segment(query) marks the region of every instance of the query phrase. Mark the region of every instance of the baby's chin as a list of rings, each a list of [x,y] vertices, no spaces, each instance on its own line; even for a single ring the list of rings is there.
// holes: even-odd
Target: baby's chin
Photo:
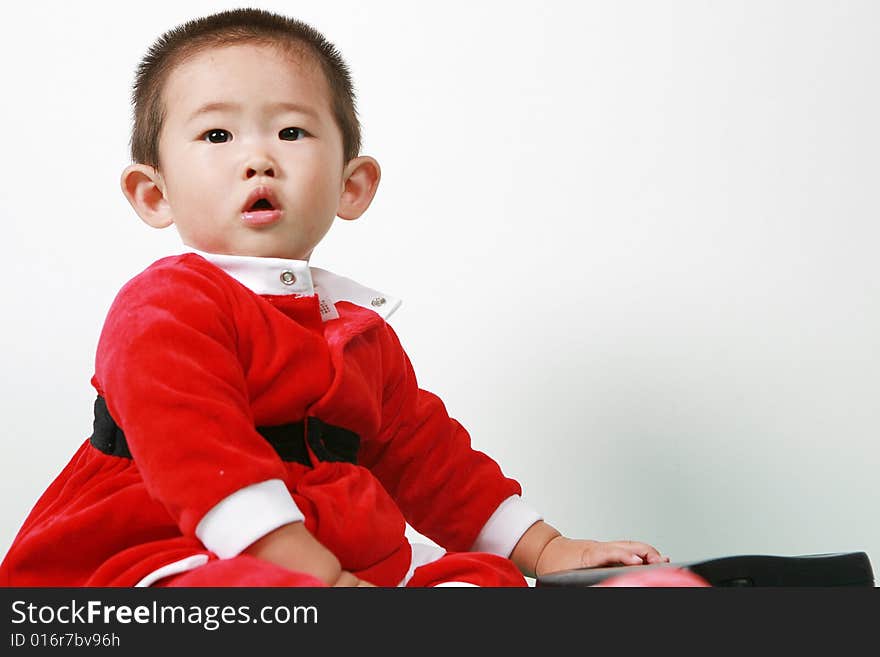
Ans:
[[[271,258],[290,260],[308,261],[313,249],[299,249],[274,245],[257,245],[199,244],[192,241],[184,245],[205,253],[221,255]]]

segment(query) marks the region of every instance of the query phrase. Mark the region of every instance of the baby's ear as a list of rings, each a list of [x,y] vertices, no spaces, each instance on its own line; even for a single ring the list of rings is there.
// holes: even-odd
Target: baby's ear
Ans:
[[[122,191],[140,218],[148,225],[155,228],[165,228],[173,223],[173,218],[170,207],[164,193],[164,184],[161,174],[153,167],[141,164],[132,164],[123,171],[121,178]]]
[[[367,156],[359,156],[349,161],[343,173],[343,186],[336,215],[343,219],[350,220],[357,219],[366,211],[375,195],[381,175],[379,164],[374,158]]]

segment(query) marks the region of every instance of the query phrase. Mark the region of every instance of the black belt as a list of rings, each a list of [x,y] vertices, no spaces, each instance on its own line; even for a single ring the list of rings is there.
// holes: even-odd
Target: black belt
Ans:
[[[357,463],[357,454],[360,442],[359,436],[354,432],[328,424],[315,417],[309,417],[307,421],[300,421],[282,425],[256,428],[284,461],[311,465],[306,442],[316,457],[321,461],[335,461]],[[98,396],[95,402],[93,433],[90,439],[91,445],[105,454],[132,459],[124,433],[110,415],[103,397]]]

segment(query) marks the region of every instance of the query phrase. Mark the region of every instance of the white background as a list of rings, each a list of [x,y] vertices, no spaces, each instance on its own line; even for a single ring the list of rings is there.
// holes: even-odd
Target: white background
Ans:
[[[868,1],[634,2],[346,2],[261,3],[261,7],[294,14],[324,32],[350,62],[358,92],[366,148],[384,167],[378,197],[359,222],[338,222],[312,262],[404,299],[392,322],[407,347],[423,386],[439,394],[481,448],[524,485],[526,499],[567,535],[607,540],[627,537],[651,542],[676,561],[749,553],[794,554],[865,550],[880,565],[878,502],[880,343],[878,229],[880,5]],[[157,232],[140,223],[118,189],[119,173],[128,162],[129,90],[139,58],[161,32],[185,20],[237,4],[181,0],[140,5],[54,2],[8,3],[0,11],[2,268],[3,338],[0,554],[4,554],[30,507],[91,431],[93,358],[102,320],[119,286],[154,260],[181,247],[173,229]]]

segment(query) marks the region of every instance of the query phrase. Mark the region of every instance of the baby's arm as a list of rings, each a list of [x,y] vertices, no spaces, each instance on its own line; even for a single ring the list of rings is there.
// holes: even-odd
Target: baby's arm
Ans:
[[[380,431],[362,443],[357,462],[371,471],[387,490],[414,529],[449,551],[462,552],[471,550],[487,521],[504,502],[511,499],[515,524],[522,524],[520,533],[538,518],[537,514],[521,523],[516,502],[521,489],[516,481],[505,476],[496,462],[471,446],[469,434],[460,424],[449,416],[441,399],[420,388],[411,364],[392,328],[386,324],[376,333],[381,345],[381,360],[374,369],[383,376]],[[500,549],[477,549],[507,556],[514,545],[515,539]]]
[[[511,558],[520,570],[527,576],[531,577],[561,570],[606,566],[650,564],[669,561],[669,557],[662,556],[652,545],[634,541],[613,541],[605,542],[590,540],[568,539],[546,522],[540,521],[532,525],[521,538],[511,554]]]
[[[270,562],[290,570],[309,574],[332,586],[373,586],[359,579],[351,573],[343,570],[337,557],[320,543],[306,528],[303,522],[295,522],[284,525],[265,535],[245,549],[244,553]]]
[[[387,328],[389,342],[383,369],[391,383],[384,405],[384,432],[378,439],[362,447],[359,459],[379,478],[401,507],[415,529],[448,549],[459,551],[475,550],[493,552],[512,559],[522,573],[529,577],[559,570],[617,564],[631,565],[667,561],[655,548],[644,543],[629,541],[606,542],[568,539],[544,521],[534,522],[516,501],[521,491],[517,482],[504,476],[497,464],[486,455],[472,449],[467,432],[446,414],[443,404],[437,397],[419,389],[412,367],[393,331]],[[504,540],[481,540],[490,524],[495,539],[498,530],[508,535]],[[495,516],[503,506],[505,510],[501,523],[494,523]],[[512,500],[516,513],[508,514],[507,500]]]

